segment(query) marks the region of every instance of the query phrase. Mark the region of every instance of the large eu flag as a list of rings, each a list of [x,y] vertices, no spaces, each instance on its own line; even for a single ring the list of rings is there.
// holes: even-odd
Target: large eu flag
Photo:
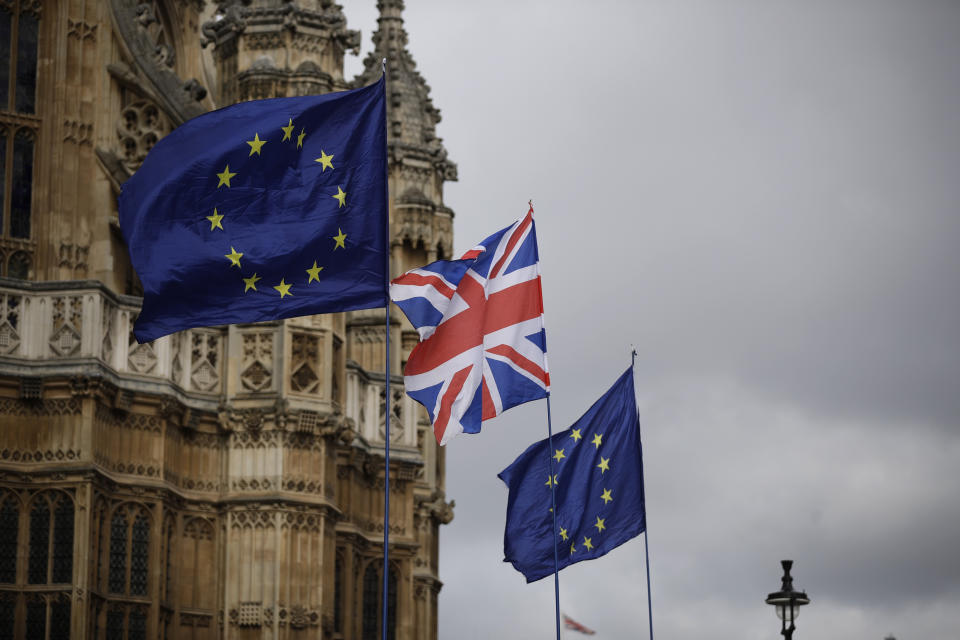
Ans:
[[[190,327],[240,323],[384,306],[387,300],[385,91],[383,78],[375,84],[357,90],[321,95],[243,102],[190,120],[157,143],[135,175],[124,184],[120,198],[120,224],[144,292],[143,307],[133,330],[140,343]]]
[[[553,436],[553,447],[545,439],[533,444],[499,475],[509,488],[504,547],[505,558],[532,583],[554,572],[554,539],[551,509],[551,487],[556,486],[557,528],[560,569],[571,564],[600,557],[645,530],[645,505],[639,423],[635,399],[632,367],[570,428]],[[552,457],[554,473],[549,472]]]

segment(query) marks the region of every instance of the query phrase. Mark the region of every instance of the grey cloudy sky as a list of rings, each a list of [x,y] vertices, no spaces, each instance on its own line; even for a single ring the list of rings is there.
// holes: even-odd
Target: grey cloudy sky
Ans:
[[[408,1],[405,16],[411,49],[444,117],[439,129],[461,178],[446,189],[446,201],[456,212],[456,248],[464,249],[523,214],[530,197],[536,206],[557,430],[576,419],[629,363],[629,347],[636,344],[638,389],[645,451],[655,633],[667,638],[774,638],[780,627],[764,596],[778,587],[780,558],[794,558],[797,585],[813,598],[798,622],[797,637],[880,639],[891,632],[901,640],[957,638],[960,609],[960,171],[960,2],[747,1]],[[448,447],[448,495],[457,501],[455,520],[441,531],[440,635],[445,638],[548,638],[553,636],[552,580],[529,584],[501,559],[506,490],[495,475],[531,442],[546,435],[543,401],[518,408],[487,424],[479,436],[459,436]],[[645,637],[647,620],[642,537],[601,558],[561,572],[561,607],[606,638]],[[363,30],[363,54],[369,51],[376,13],[373,0],[344,2],[350,26]]]

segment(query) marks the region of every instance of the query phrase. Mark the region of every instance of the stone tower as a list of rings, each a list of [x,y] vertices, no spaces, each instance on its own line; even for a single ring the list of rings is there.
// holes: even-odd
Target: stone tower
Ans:
[[[189,330],[140,345],[131,336],[141,292],[118,228],[116,195],[154,143],[188,118],[237,101],[337,91],[373,81],[388,58],[388,126],[392,272],[451,256],[453,212],[443,205],[443,184],[457,175],[434,131],[439,115],[407,49],[400,0],[382,1],[374,51],[354,81],[343,78],[343,56],[359,49],[360,33],[349,30],[341,8],[330,0],[229,0],[0,0],[0,33],[9,33],[9,55],[0,55],[0,526],[0,638],[291,638],[380,638],[383,531],[391,531],[387,637],[410,640],[437,637],[438,529],[454,515],[444,492],[444,466],[424,412],[402,393],[401,366],[417,337],[400,313],[391,312],[391,521],[383,522],[385,330],[383,309]]]

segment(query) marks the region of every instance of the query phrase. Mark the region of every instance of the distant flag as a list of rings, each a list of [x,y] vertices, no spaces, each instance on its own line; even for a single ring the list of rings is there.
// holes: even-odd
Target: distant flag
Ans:
[[[438,443],[445,444],[459,432],[479,433],[482,422],[522,403],[546,397],[549,386],[541,286],[535,228],[532,206],[524,218],[492,235],[457,260],[439,261],[410,271],[392,281],[390,298],[402,309],[421,336],[421,342],[412,350],[404,370],[406,393],[428,410]]]
[[[192,119],[158,142],[135,175],[124,184],[120,198],[120,225],[144,291],[143,307],[133,331],[141,343],[190,327],[252,322],[305,315],[385,306],[387,297],[385,84],[382,80],[361,89],[330,94],[243,102]]]
[[[595,631],[590,629],[566,615],[562,615],[565,628],[571,630],[576,631],[585,635],[595,635]]]
[[[499,475],[509,488],[504,545],[505,558],[531,582],[554,573],[554,535],[552,530],[551,489],[555,487],[559,569],[580,561],[598,558],[646,530],[645,506],[638,418],[635,397],[632,366],[615,383],[571,428],[553,435],[551,448],[546,438],[533,444]],[[551,457],[555,466],[552,476],[550,470]]]

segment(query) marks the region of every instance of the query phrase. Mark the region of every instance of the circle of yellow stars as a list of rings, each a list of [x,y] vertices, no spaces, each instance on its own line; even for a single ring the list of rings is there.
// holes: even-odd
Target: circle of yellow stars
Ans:
[[[583,535],[581,540],[573,540],[569,530],[558,524],[558,530],[557,534],[564,543],[570,542],[569,554],[573,557],[580,549],[591,552],[595,547],[594,539],[601,535],[607,528],[606,519],[597,514],[595,522],[590,526],[591,536]],[[594,452],[599,456],[599,463],[594,466],[599,470],[601,478],[611,469],[611,457],[605,457],[598,452],[603,443],[603,433],[593,433],[591,439],[586,443],[594,446]],[[552,457],[558,464],[567,457],[566,453],[567,449],[577,446],[584,437],[581,429],[570,429],[569,438],[574,441],[561,448],[555,448]],[[612,490],[602,486],[600,498],[607,507],[614,499]],[[548,476],[544,485],[552,489],[558,486],[560,472]]]
[[[279,143],[288,142],[295,144],[297,149],[302,149],[304,140],[308,134],[302,126],[294,142],[294,133],[296,126],[292,118],[288,118],[287,125],[280,127],[282,137]],[[263,149],[271,140],[260,138],[259,131],[255,131],[253,139],[245,141],[249,148],[248,157],[256,156],[262,157]],[[214,206],[212,214],[204,218],[210,222],[209,232],[225,231],[224,224],[225,218],[229,225],[229,219]],[[223,170],[215,174],[218,179],[217,189],[232,187],[231,180],[238,175],[238,171],[231,171],[229,164],[225,164]],[[322,147],[320,156],[315,158],[315,162],[320,164],[321,172],[337,169],[333,162],[336,154],[329,154]],[[307,286],[313,282],[321,283],[320,275],[324,268],[315,259],[311,266],[305,269]],[[245,253],[230,245],[230,252],[223,255],[229,262],[229,267],[236,267],[243,271],[242,259]],[[287,283],[284,276],[278,284],[272,286],[282,299],[294,295],[291,290],[295,283]],[[244,293],[251,291],[258,292],[257,284],[262,278],[255,272],[247,277],[241,276],[244,286]],[[347,249],[347,236],[339,226],[337,235],[330,237],[334,244],[332,250]],[[341,209],[347,206],[347,193],[339,183],[336,192],[330,196],[337,201],[337,208]]]

